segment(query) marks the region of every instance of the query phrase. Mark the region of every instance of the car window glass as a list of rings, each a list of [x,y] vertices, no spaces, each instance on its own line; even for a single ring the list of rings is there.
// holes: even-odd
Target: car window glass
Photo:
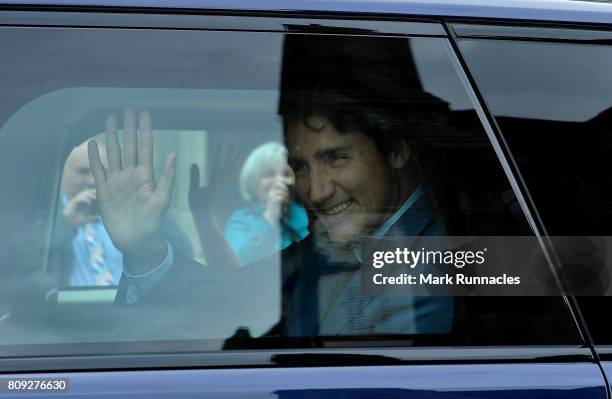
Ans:
[[[609,170],[610,146],[610,107],[612,103],[609,67],[612,61],[612,52],[609,46],[587,44],[529,43],[506,40],[493,41],[461,40],[460,45],[476,81],[493,113],[510,148],[549,236],[608,236],[610,231],[612,195]],[[610,344],[612,335],[605,320],[601,318],[600,309],[609,302],[609,296],[596,298],[587,296],[577,298],[596,343]],[[590,283],[597,284],[597,290],[601,295],[609,290],[609,272],[604,268]],[[591,252],[584,254],[605,261],[607,253]],[[584,237],[584,244],[596,249],[597,240],[590,243]],[[567,250],[560,246],[561,257]]]
[[[578,343],[577,333],[563,298],[468,298],[408,296],[367,296],[362,293],[359,267],[362,236],[528,236],[532,234],[453,66],[444,39],[224,32],[84,30],[76,36],[69,29],[7,30],[3,38],[27,43],[18,51],[10,52],[0,68],[17,78],[2,83],[9,95],[1,108],[1,179],[8,189],[2,200],[3,259],[1,300],[7,316],[1,322],[3,341],[10,353],[58,354],[67,349],[61,344],[84,343],[68,352],[144,352],[328,346],[387,346],[558,344]]]

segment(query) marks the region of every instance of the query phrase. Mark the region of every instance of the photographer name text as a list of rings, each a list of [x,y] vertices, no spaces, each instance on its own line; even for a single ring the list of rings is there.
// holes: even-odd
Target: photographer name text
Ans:
[[[406,248],[397,248],[393,251],[379,251],[373,252],[372,265],[376,270],[388,266],[394,267],[406,266],[413,270],[418,266],[451,266],[458,270],[470,265],[483,265],[486,260],[487,247],[479,251],[439,250],[410,250]],[[372,277],[373,283],[377,285],[461,285],[469,286],[474,285],[517,285],[521,283],[520,277],[506,274],[492,276],[468,275],[461,273],[421,273],[417,275],[402,273],[392,276],[388,276],[376,272]]]

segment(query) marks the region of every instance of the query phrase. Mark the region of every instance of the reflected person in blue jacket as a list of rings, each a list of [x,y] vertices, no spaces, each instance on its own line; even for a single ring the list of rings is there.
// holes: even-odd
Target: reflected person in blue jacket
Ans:
[[[225,237],[230,246],[242,264],[248,264],[261,259],[287,247],[293,242],[297,242],[304,238],[308,235],[308,218],[306,212],[302,206],[292,198],[292,193],[295,182],[295,175],[287,163],[285,147],[278,142],[269,142],[255,148],[247,158],[241,170],[239,180],[240,189],[243,199],[249,203],[248,207],[234,212],[225,227]]]

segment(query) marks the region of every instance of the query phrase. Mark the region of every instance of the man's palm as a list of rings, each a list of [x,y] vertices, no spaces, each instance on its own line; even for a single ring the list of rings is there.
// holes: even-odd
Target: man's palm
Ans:
[[[145,168],[138,167],[136,168],[128,168],[109,177],[99,194],[99,203],[103,219],[118,249],[131,248],[139,237],[149,237],[156,233],[161,224],[161,220],[167,208],[160,204],[155,194],[156,184],[148,177]]]
[[[166,159],[163,176],[160,178],[159,185],[155,184],[152,165],[153,141],[150,118],[147,112],[140,112],[139,125],[140,136],[136,132],[134,112],[126,111],[125,117],[123,158],[117,141],[116,120],[114,116],[107,118],[106,129],[106,150],[109,169],[104,168],[100,159],[97,143],[93,140],[89,144],[89,157],[96,184],[102,219],[114,245],[125,254],[145,247],[154,238],[160,236],[161,222],[168,207],[175,173],[174,164],[175,154],[170,154]]]

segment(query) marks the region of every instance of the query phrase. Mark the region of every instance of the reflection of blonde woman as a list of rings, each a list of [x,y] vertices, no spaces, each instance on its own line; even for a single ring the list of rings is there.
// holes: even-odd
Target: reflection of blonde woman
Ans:
[[[231,247],[243,264],[250,263],[269,255],[288,246],[292,242],[302,240],[308,233],[308,222],[307,215],[303,207],[292,199],[292,189],[296,179],[286,161],[286,151],[283,145],[275,142],[269,142],[258,147],[248,156],[241,170],[239,181],[242,196],[250,204],[246,208],[233,213],[225,228],[225,236]]]

